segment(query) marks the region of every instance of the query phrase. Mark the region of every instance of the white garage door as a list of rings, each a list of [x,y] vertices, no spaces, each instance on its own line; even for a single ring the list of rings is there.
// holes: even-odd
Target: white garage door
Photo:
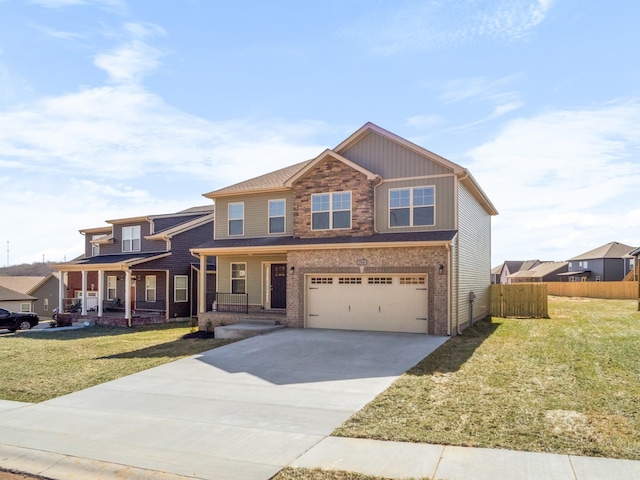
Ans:
[[[311,275],[306,278],[307,328],[318,328],[383,331],[421,333],[427,333],[427,275],[399,275]]]

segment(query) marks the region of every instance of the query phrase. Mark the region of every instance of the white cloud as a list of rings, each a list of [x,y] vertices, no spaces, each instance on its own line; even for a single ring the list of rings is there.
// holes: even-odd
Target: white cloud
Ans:
[[[87,6],[93,6],[97,5],[109,11],[116,12],[123,12],[126,8],[126,3],[122,0],[29,0],[29,3],[37,5],[41,7],[52,9]]]
[[[516,252],[520,249],[538,249],[537,255],[532,251],[525,255],[509,254],[504,257],[525,258],[539,256],[555,259],[568,258],[607,242],[632,235],[633,219],[637,219],[637,211],[631,211],[629,199],[637,198],[640,193],[640,173],[637,168],[637,158],[640,153],[640,133],[636,127],[640,122],[640,100],[630,99],[587,108],[546,112],[532,118],[522,118],[507,123],[495,139],[472,150],[469,155],[473,161],[470,168],[501,213],[495,222],[494,237],[494,253]],[[640,236],[636,232],[636,243],[640,242]]]
[[[405,124],[411,127],[421,129],[428,129],[442,124],[443,120],[440,116],[431,114],[433,115],[419,115],[413,116],[409,118],[405,121]]]
[[[521,39],[527,35],[547,17],[552,5],[551,0],[491,0],[480,3],[474,0],[463,0],[452,2],[437,2],[426,0],[405,1],[402,5],[394,4],[391,9],[365,17],[350,28],[348,33],[370,46],[374,52],[381,54],[392,54],[402,51],[447,48],[454,45],[465,44],[484,38],[494,38],[508,41]]]

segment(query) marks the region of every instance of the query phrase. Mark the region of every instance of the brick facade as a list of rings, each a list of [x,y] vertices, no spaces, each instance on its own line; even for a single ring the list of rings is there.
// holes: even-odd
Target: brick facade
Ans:
[[[448,303],[447,250],[443,247],[414,247],[410,248],[387,248],[292,251],[288,253],[288,267],[294,267],[294,272],[289,274],[287,280],[287,317],[286,322],[288,326],[302,328],[304,324],[304,283],[306,274],[329,273],[373,274],[378,273],[426,273],[428,284],[428,333],[434,335],[447,335]],[[357,260],[366,260],[367,265],[362,267],[357,265]],[[443,265],[443,274],[440,274],[440,265]]]
[[[374,182],[367,179],[366,175],[339,161],[332,159],[325,159],[305,175],[296,181],[292,188],[294,195],[294,237],[313,238],[343,236],[365,236],[373,234],[374,216]],[[315,231],[311,229],[311,195],[317,193],[345,192],[351,191],[352,213],[351,211],[352,229],[325,230]]]

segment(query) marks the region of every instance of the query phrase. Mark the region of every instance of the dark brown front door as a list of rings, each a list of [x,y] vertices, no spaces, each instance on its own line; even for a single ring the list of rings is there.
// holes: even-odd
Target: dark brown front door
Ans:
[[[271,308],[286,308],[286,286],[287,264],[271,264]]]

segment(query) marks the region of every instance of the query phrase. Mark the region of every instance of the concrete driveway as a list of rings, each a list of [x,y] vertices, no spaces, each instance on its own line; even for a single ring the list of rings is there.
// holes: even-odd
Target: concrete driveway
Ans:
[[[93,478],[114,476],[137,478],[178,478],[173,475],[209,479],[268,479],[328,435],[338,426],[389,386],[396,378],[444,343],[447,337],[389,333],[287,329],[252,338],[39,404],[0,402],[0,465],[55,478]]]

